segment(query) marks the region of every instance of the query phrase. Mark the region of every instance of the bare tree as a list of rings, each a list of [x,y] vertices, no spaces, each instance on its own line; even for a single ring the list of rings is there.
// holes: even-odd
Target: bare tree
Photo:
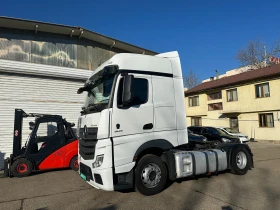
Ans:
[[[197,76],[196,75],[192,70],[191,68],[190,70],[187,74],[187,75],[184,76],[184,84],[187,89],[190,89],[198,85],[199,83],[200,85],[200,83]]]
[[[261,68],[270,65],[274,64],[270,62],[270,58],[273,57],[277,57],[280,53],[280,40],[276,40],[271,46],[270,49],[267,49],[265,42],[259,39],[255,41],[251,40],[249,41],[247,46],[244,48],[238,51],[236,58],[240,63],[242,66],[246,66],[250,65],[253,68]]]

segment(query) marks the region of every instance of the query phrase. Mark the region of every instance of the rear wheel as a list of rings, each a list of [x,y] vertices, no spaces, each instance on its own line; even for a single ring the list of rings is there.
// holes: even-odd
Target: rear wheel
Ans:
[[[18,177],[22,177],[29,176],[31,173],[33,168],[33,164],[29,160],[25,158],[23,158],[15,160],[11,167],[11,172],[13,176]]]
[[[164,163],[158,156],[152,155],[144,155],[146,156],[142,157],[137,166],[135,172],[135,185],[137,190],[142,194],[147,196],[156,194],[160,192],[164,189],[167,179],[167,171],[166,167]]]
[[[70,164],[71,169],[75,171],[78,171],[79,167],[78,160],[77,156],[74,156],[71,161]]]
[[[246,174],[249,169],[249,161],[250,155],[248,151],[244,148],[238,148],[232,152],[231,161],[231,172],[238,175],[242,175]]]

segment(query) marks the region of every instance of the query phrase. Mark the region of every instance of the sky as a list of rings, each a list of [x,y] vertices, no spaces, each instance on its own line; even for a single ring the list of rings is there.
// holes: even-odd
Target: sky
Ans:
[[[51,0],[45,1],[15,0],[13,1],[1,1],[0,10],[0,16],[5,16],[82,27],[131,44],[161,53],[172,51],[178,51],[180,56],[183,73],[185,76],[191,68],[200,80],[206,79],[215,75],[215,70],[222,74],[229,70],[240,67],[240,65],[235,57],[238,50],[246,47],[249,40],[263,39],[267,44],[267,46],[271,45],[276,39],[280,38],[280,29],[279,25],[280,15],[279,11],[280,5],[280,1],[274,0],[269,1],[249,0],[237,0],[233,1],[219,0],[203,0],[199,1],[191,0],[175,0],[171,1],[157,0],[150,0],[132,1],[124,0],[120,1],[114,0],[85,0],[81,1]]]

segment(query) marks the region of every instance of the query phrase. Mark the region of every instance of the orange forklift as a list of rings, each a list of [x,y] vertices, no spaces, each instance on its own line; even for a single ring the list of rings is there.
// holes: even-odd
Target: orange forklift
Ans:
[[[76,171],[79,169],[77,157],[78,151],[78,139],[72,128],[76,125],[73,123],[69,123],[59,115],[55,115],[31,113],[26,113],[21,109],[15,109],[13,140],[13,152],[10,156],[4,160],[4,175],[8,177],[22,177],[30,175],[34,171],[38,171],[67,168],[71,168]],[[29,122],[29,128],[31,131],[24,146],[22,148],[22,134],[23,118],[35,117],[35,121]]]

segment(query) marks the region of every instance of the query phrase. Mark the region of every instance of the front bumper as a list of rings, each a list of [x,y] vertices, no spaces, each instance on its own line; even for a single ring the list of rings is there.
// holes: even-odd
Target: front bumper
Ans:
[[[80,176],[87,181],[87,183],[94,187],[98,189],[101,189],[107,191],[112,191],[114,190],[113,181],[113,173],[112,168],[99,169],[97,168],[92,168],[90,164],[86,163],[89,161],[81,161],[80,163],[79,172]]]
[[[245,137],[241,137],[239,138],[241,143],[245,143],[249,142],[249,139]]]

